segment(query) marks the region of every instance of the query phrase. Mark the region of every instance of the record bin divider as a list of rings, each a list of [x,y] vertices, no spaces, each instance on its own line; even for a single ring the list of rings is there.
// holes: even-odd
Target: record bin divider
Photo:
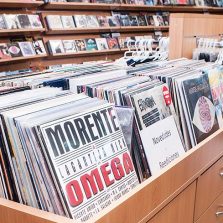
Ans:
[[[197,180],[200,176],[218,160],[223,156],[223,130],[221,129],[216,132],[198,145],[172,164],[158,175],[151,177],[127,195],[122,198],[118,202],[114,204],[107,210],[100,213],[92,222],[103,223],[132,223],[147,222],[167,205],[191,184]],[[76,221],[29,207],[10,201],[4,199],[0,199],[0,222],[3,223],[70,223]],[[181,211],[186,213],[186,209]]]

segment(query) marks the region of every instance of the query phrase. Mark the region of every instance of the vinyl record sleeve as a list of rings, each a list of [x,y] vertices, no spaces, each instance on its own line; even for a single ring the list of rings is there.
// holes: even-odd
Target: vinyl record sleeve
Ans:
[[[21,50],[22,54],[24,57],[29,57],[34,56],[36,55],[36,51],[35,53],[33,46],[31,42],[19,42],[18,44]]]
[[[100,211],[110,205],[116,200],[120,198],[123,194],[128,192],[138,185],[138,180],[122,133],[118,122],[117,121],[117,115],[110,105],[103,105],[103,106],[92,108],[91,110],[87,110],[81,114],[75,115],[49,123],[42,125],[38,128],[42,135],[42,139],[45,146],[44,151],[49,160],[52,169],[51,170],[55,176],[59,186],[63,192],[64,199],[70,212],[71,216],[79,222],[87,222]],[[77,141],[71,144],[68,142],[68,146],[77,146],[82,149],[71,150],[67,148],[67,154],[62,152],[61,147],[60,152],[56,150],[59,147],[55,147],[49,132],[55,128],[55,126],[61,126],[68,122],[77,122],[74,120],[84,120],[84,117],[91,117],[95,114],[99,114],[110,110],[108,117],[109,123],[108,127],[104,126],[107,133],[102,139],[97,137],[99,129],[97,128],[93,128],[94,139],[92,143],[88,144],[80,139],[80,145]],[[118,178],[114,176],[108,180],[103,181],[100,172],[106,165],[109,168],[110,163],[117,162],[121,165],[128,160],[128,169],[123,168],[121,174]],[[87,180],[91,173],[97,177],[97,183],[100,179],[100,190],[97,189],[97,193],[89,192],[94,189],[92,182],[89,184],[83,184],[86,179]],[[92,202],[99,205],[90,211],[87,211]],[[74,193],[75,191],[79,193],[77,199],[73,199]],[[115,197],[114,190],[118,190],[116,193],[120,195]],[[98,203],[99,196],[104,201]],[[122,189],[115,186],[117,185],[123,185]],[[102,175],[106,174],[106,172],[102,171]],[[101,124],[105,125],[104,120]],[[123,189],[124,187],[129,189],[127,190]],[[73,164],[73,168],[69,165]],[[108,194],[108,188],[110,188],[109,192]]]

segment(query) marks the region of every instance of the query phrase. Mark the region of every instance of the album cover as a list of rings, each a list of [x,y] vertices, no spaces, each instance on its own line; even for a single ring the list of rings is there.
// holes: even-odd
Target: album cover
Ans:
[[[111,16],[107,16],[108,20],[109,26],[113,27],[117,27],[120,26],[120,22],[119,17],[118,15],[115,15]]]
[[[159,26],[164,26],[164,21],[162,16],[161,15],[157,15],[157,19],[159,23]]]
[[[188,1],[186,0],[176,0],[178,6],[179,5],[187,5],[188,3]]]
[[[75,20],[75,23],[77,28],[86,28],[87,27],[87,23],[86,16],[84,15],[76,15],[74,16]]]
[[[8,48],[7,44],[3,43],[0,43],[1,58],[3,59],[7,59],[11,58],[11,55],[8,49]]]
[[[76,44],[77,51],[86,51],[86,45],[84,40],[75,40],[75,44]]]
[[[157,15],[153,15],[154,24],[155,26],[159,26],[159,21]]]
[[[94,39],[85,39],[86,46],[86,50],[89,51],[93,51],[98,50],[96,40]]]
[[[147,23],[149,26],[155,26],[155,21],[154,23],[153,15],[146,15]]]
[[[37,41],[33,41],[33,47],[37,55],[46,55],[46,52],[45,47],[42,40],[35,40]]]
[[[96,38],[96,40],[95,38],[98,50],[107,50],[108,48],[108,46],[106,38]]]
[[[89,28],[95,28],[99,27],[99,24],[96,16],[92,15],[88,15],[86,16],[87,26]]]
[[[185,95],[186,102],[189,110],[190,120],[192,124],[193,130],[192,128],[197,143],[201,142],[201,141],[212,134],[220,128],[217,121],[215,108],[214,104],[209,83],[208,74],[202,74],[195,77],[191,77],[183,81],[183,88]]]
[[[119,46],[117,38],[115,38],[109,37],[111,38],[106,38],[108,45],[109,49],[119,49]]]
[[[130,20],[128,15],[120,15],[120,25],[123,26],[130,26]]]
[[[42,22],[41,21],[39,15],[28,15],[30,23],[31,23],[31,27],[34,29],[39,29],[43,28]]]
[[[126,4],[136,4],[136,1],[138,0],[125,0]]]
[[[145,0],[145,5],[152,6],[154,5],[154,1],[152,0]]]
[[[75,112],[64,118],[53,119],[45,122],[37,127],[39,139],[42,141],[45,156],[49,160],[48,164],[56,182],[60,189],[62,199],[65,203],[70,215],[77,222],[82,222],[84,221],[93,222],[92,218],[98,215],[97,213],[112,205],[116,200],[121,198],[124,194],[128,193],[139,184],[133,163],[117,116],[116,112],[109,103],[96,106],[94,101],[87,110],[79,106],[79,112]],[[77,129],[90,129],[91,134],[85,131],[84,135]],[[84,181],[86,186],[81,189],[81,186]],[[112,171],[116,174],[112,179]],[[100,186],[95,186],[99,181]],[[118,193],[117,198],[114,194]],[[78,190],[78,196],[75,195]],[[86,100],[85,104],[89,104]]]
[[[32,28],[31,25],[28,15],[24,14],[21,14],[17,15],[17,17],[18,27],[22,29],[28,29]]]
[[[118,36],[118,42],[121,49],[127,48],[127,37],[120,36],[119,38]]]
[[[145,4],[144,0],[136,0],[136,4],[139,5],[145,5]]]
[[[48,41],[49,47],[49,51],[50,49],[51,54],[58,54],[65,53],[65,51],[63,45],[62,40],[50,40]]]
[[[86,2],[84,3],[90,3],[90,0],[65,0],[68,2],[84,2],[82,3]]]
[[[209,83],[212,95],[213,102],[216,109],[216,113],[219,126],[221,129],[223,126],[223,110],[222,89],[221,90],[222,84],[223,72],[222,67],[216,67],[216,68],[206,71],[207,74],[209,79]]]
[[[137,18],[138,18],[138,22],[139,26],[147,26],[146,17],[143,15],[138,15]]]
[[[49,15],[45,17],[47,18],[46,19],[48,27],[50,30],[57,29],[63,29],[63,25],[61,20],[61,16],[57,15]]]
[[[137,16],[134,16],[130,15],[129,18],[130,22],[130,26],[138,26],[138,21]]]
[[[169,26],[169,13],[163,13],[162,17],[163,17],[164,24],[165,26]]]
[[[33,46],[31,42],[20,42],[18,43],[21,50],[22,54],[24,57],[28,57],[36,55],[35,51],[34,50]]]
[[[3,16],[5,24],[6,24],[7,29],[18,29],[19,25],[18,27],[17,15],[11,14],[4,14]]]
[[[75,28],[75,24],[74,21],[73,16],[61,16],[61,19],[63,26],[64,29],[74,29]]]
[[[65,52],[68,53],[73,53],[77,52],[76,45],[75,46],[75,41],[73,40],[63,40],[63,44]]]
[[[10,52],[11,57],[14,57],[12,58],[16,57],[20,57],[24,56],[22,54],[22,52],[20,48],[18,43],[14,42],[15,43],[9,43],[7,44],[8,50],[9,54]]]
[[[109,25],[108,18],[105,16],[97,16],[98,24],[99,22],[99,27],[109,27]]]
[[[5,29],[7,29],[4,19],[4,16],[2,15],[0,15],[0,30]]]

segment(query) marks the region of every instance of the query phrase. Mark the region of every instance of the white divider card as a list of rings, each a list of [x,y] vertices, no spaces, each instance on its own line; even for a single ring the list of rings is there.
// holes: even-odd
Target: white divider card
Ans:
[[[66,205],[71,216],[79,222],[87,222],[99,212],[106,208],[138,185],[138,179],[118,120],[116,112],[110,104],[105,105],[89,110],[81,114],[75,115],[45,124],[40,126],[40,128],[45,146],[45,155],[49,160],[51,170],[56,179],[56,182],[62,193]]]
[[[174,120],[173,116],[170,116],[148,127],[143,129],[140,133],[142,140],[144,148],[149,165],[152,175],[158,174],[161,170],[167,166],[176,159],[185,153],[184,147],[181,140],[179,133]]]

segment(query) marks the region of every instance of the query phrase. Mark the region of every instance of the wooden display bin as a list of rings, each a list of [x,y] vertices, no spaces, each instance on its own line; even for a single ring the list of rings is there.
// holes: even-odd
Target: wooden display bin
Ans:
[[[223,165],[223,129],[218,131],[185,154],[185,156],[175,162],[158,175],[150,178],[136,188],[136,189],[116,203],[109,209],[99,214],[92,222],[103,223],[134,223],[138,222],[159,223],[190,223],[195,222],[210,223],[221,222],[221,215],[217,216],[216,213],[222,211],[221,207],[219,202],[223,203],[223,178],[221,173]],[[70,223],[75,221],[13,202],[4,199],[0,199],[0,223]],[[211,221],[201,221],[206,216]],[[209,197],[209,189],[214,190]],[[202,206],[198,205],[203,202]]]

